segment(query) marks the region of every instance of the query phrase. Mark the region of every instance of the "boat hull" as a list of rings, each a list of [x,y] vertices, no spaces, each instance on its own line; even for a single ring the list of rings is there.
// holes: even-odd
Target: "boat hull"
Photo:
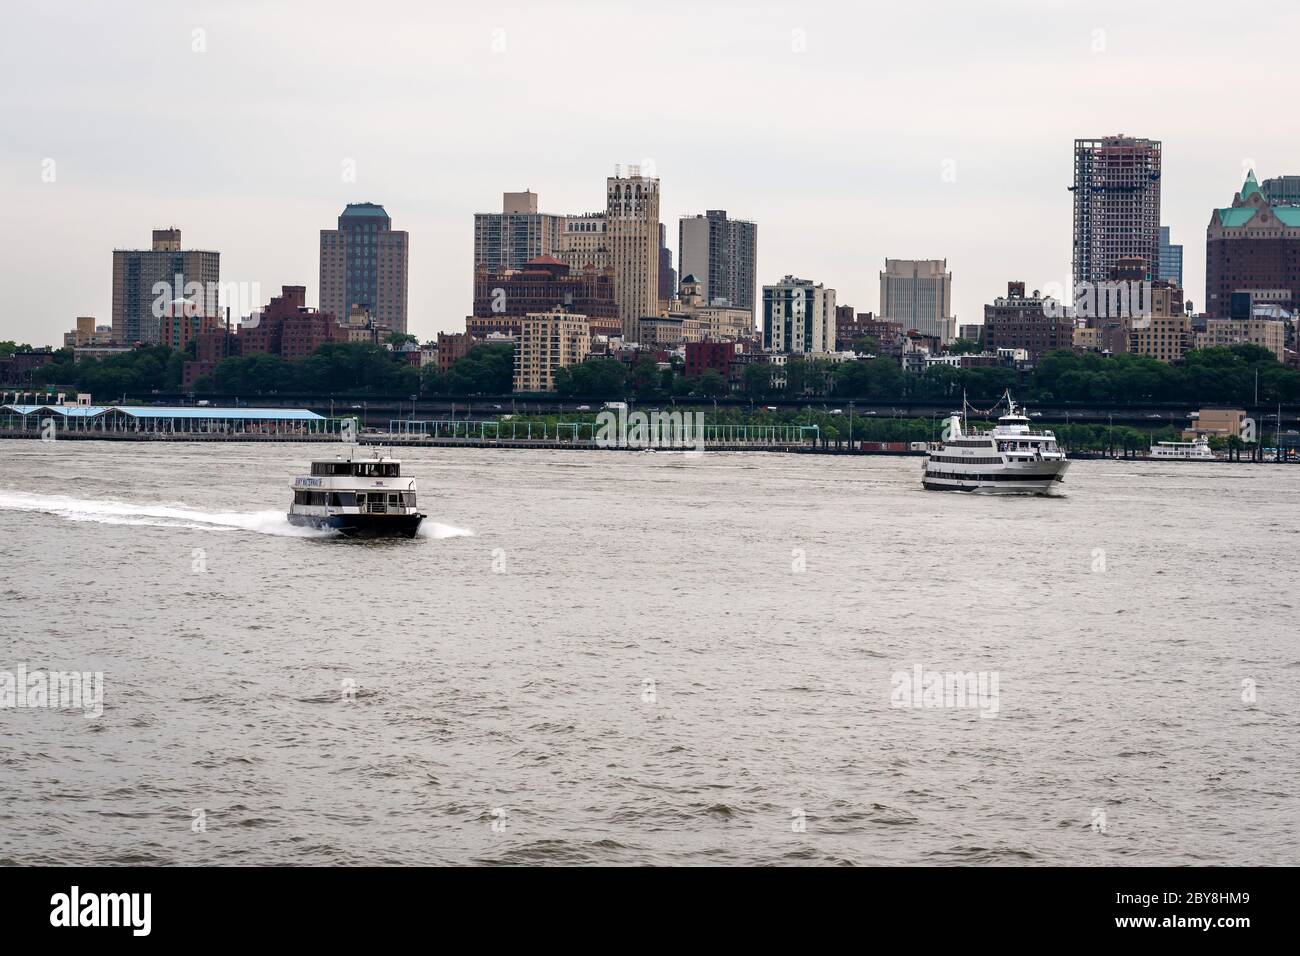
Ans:
[[[325,516],[321,515],[299,514],[290,512],[288,516],[289,522],[296,526],[335,531],[345,537],[363,539],[396,537],[415,538],[420,524],[425,516],[421,514],[400,515],[386,514],[350,514]]]
[[[981,494],[1016,495],[1050,495],[1062,481],[1069,465],[1068,461],[1024,469],[1009,469],[983,473],[965,473],[949,471],[931,471],[928,467],[923,477],[923,485],[927,490],[960,491]]]

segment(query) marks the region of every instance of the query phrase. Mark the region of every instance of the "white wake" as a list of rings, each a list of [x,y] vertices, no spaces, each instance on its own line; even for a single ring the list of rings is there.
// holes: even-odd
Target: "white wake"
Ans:
[[[174,505],[74,498],[69,496],[0,491],[0,511],[18,511],[56,515],[67,520],[116,525],[142,526],[217,531],[243,531],[280,536],[311,537],[331,536],[335,532],[291,525],[284,511],[273,510],[254,512],[210,512]],[[426,521],[421,524],[420,536],[439,539],[473,535],[472,530]]]
[[[212,531],[249,531],[266,534],[292,536],[315,536],[319,531],[290,525],[284,511],[238,512],[208,512],[177,505],[151,504],[110,500],[81,499],[68,496],[0,491],[0,511],[8,510],[52,514],[69,520],[108,524],[197,529]]]

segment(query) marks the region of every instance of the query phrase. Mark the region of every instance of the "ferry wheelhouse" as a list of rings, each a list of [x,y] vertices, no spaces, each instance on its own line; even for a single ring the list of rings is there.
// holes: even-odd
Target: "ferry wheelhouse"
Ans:
[[[294,525],[337,531],[344,536],[362,538],[385,537],[415,537],[424,515],[417,512],[416,479],[402,476],[400,460],[377,455],[365,458],[350,455],[312,461],[309,475],[295,477],[291,483],[294,497],[287,519]]]
[[[1150,446],[1149,457],[1156,459],[1194,460],[1209,461],[1215,460],[1215,456],[1209,445],[1208,440],[1204,437],[1198,437],[1193,441],[1189,442],[1167,441],[1161,441]]]
[[[1050,493],[1056,484],[1063,481],[1069,464],[1052,431],[1034,430],[1023,410],[1007,397],[1009,413],[999,417],[995,427],[985,432],[973,431],[967,433],[962,419],[955,415],[949,420],[950,436],[942,442],[931,444],[923,474],[923,484],[926,489],[980,492],[984,493],[1044,495]]]

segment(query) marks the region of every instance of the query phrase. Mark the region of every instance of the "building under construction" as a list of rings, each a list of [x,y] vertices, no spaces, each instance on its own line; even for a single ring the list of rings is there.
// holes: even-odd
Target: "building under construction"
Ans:
[[[1160,260],[1160,206],[1161,142],[1119,134],[1098,139],[1076,139],[1074,144],[1073,223],[1073,283],[1107,281],[1118,259],[1139,256],[1146,260],[1149,270],[1155,270]]]

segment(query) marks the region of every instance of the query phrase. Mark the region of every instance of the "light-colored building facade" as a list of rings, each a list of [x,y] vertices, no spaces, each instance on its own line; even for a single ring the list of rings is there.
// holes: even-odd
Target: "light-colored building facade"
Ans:
[[[710,304],[724,304],[754,312],[756,280],[756,224],[748,221],[729,219],[725,210],[709,210],[703,215],[685,216],[679,220],[679,276],[694,275],[699,282],[705,301]]]
[[[706,303],[702,283],[693,275],[688,274],[682,280],[677,297],[672,302],[668,311],[673,314],[684,314],[697,320],[700,334],[700,341],[725,342],[754,338],[755,330],[752,312],[748,309],[721,305],[710,305]]]
[[[1120,135],[1074,140],[1073,217],[1073,283],[1108,281],[1119,258],[1141,257],[1153,273],[1160,269],[1161,147],[1160,141]]]
[[[63,340],[64,347],[73,348],[100,345],[108,345],[113,342],[111,325],[99,325],[95,316],[78,316],[73,330],[64,333]]]
[[[382,206],[368,202],[348,204],[338,219],[337,229],[320,231],[320,311],[334,316],[335,320],[345,320],[355,307],[369,312],[376,322],[398,332],[406,333],[409,248],[408,232],[392,230],[390,218]]]
[[[697,317],[681,313],[670,313],[665,315],[642,318],[638,324],[637,343],[644,348],[670,348],[702,341],[701,325]]]
[[[1185,352],[1194,347],[1194,342],[1190,318],[1176,305],[1179,300],[1178,290],[1166,287],[1151,289],[1151,305],[1149,314],[1132,319],[1129,334],[1129,351],[1135,354],[1148,356],[1167,363],[1181,361]]]
[[[557,369],[582,362],[590,352],[590,331],[586,316],[556,310],[529,314],[522,319],[514,353],[514,392],[550,392],[555,390],[555,373]]]
[[[530,191],[503,193],[502,213],[477,213],[474,218],[474,267],[486,266],[490,271],[522,269],[525,263],[541,256],[554,256],[559,250],[565,217],[540,213],[538,209],[538,195]]]
[[[952,275],[947,269],[946,260],[916,260],[886,259],[884,270],[880,272],[880,320],[899,323],[905,332],[914,330],[923,335],[936,337],[944,344],[952,343],[956,336],[956,319],[952,314]]]
[[[1285,360],[1286,322],[1273,318],[1252,317],[1248,319],[1207,318],[1205,331],[1196,333],[1196,348],[1224,347],[1246,343],[1254,344],[1267,349],[1281,362]]]
[[[780,283],[763,286],[763,344],[766,351],[778,353],[822,353],[836,351],[836,292],[812,281],[787,275]]]
[[[602,271],[611,267],[611,262],[608,244],[608,221],[604,212],[565,216],[560,226],[560,245],[555,257],[569,266],[572,272],[578,273],[588,270]]]
[[[161,337],[161,320],[168,304],[180,297],[196,302],[201,315],[219,317],[220,254],[215,251],[183,249],[180,229],[153,230],[151,250],[114,250],[112,285],[112,341],[117,344],[159,344]]]
[[[626,176],[619,170],[607,180],[606,232],[609,261],[614,270],[616,296],[626,339],[634,339],[640,318],[657,315],[659,282],[659,220],[660,186],[658,178],[643,176],[638,166],[631,166]]]
[[[1240,436],[1247,416],[1245,409],[1209,408],[1201,408],[1196,416],[1196,421],[1183,433],[1189,440],[1199,435],[1210,437],[1216,436],[1223,437]]]

